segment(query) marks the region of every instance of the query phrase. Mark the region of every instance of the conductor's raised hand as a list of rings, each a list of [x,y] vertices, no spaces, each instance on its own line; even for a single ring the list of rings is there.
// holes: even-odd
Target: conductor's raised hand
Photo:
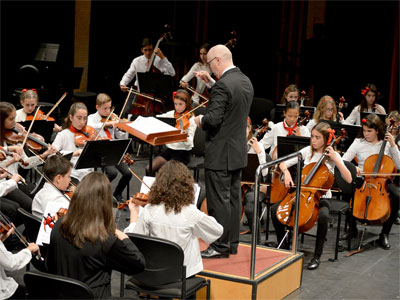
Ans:
[[[211,81],[211,77],[209,73],[206,71],[202,71],[204,70],[198,72],[194,72],[195,76],[199,78],[205,83],[207,84],[208,83]]]

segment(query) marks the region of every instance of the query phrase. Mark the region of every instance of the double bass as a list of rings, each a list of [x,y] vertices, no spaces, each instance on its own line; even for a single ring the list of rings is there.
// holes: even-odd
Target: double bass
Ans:
[[[356,190],[353,203],[353,216],[359,220],[366,221],[371,224],[381,224],[389,218],[391,211],[391,207],[388,190],[388,182],[393,180],[393,176],[387,175],[396,173],[397,169],[391,157],[384,154],[387,141],[385,139],[382,143],[379,153],[369,156],[364,163],[364,173],[370,173],[371,176],[366,177],[362,186]],[[389,126],[386,131],[390,132],[394,122]]]

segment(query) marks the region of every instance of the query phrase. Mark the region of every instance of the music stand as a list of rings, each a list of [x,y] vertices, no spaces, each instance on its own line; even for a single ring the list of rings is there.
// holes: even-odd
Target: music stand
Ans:
[[[282,104],[277,104],[275,108],[275,115],[274,119],[275,123],[279,122],[284,120],[284,113],[286,105]],[[311,106],[300,106],[300,113],[299,118],[300,118],[304,117],[304,113],[308,110],[310,113],[310,119],[312,119],[316,108]]]
[[[131,139],[119,139],[117,140],[108,140],[88,141],[85,146],[75,166],[75,169],[94,168],[99,168],[99,167],[103,169],[107,166],[114,166],[119,165],[131,142]]]
[[[50,143],[52,134],[53,132],[55,121],[41,120],[35,120],[31,130],[31,133],[36,133],[42,136],[44,139],[46,143]],[[32,121],[25,121],[23,122],[19,122],[20,124],[26,128],[30,128],[29,127]]]
[[[141,92],[146,93],[153,94],[157,98],[162,98],[165,100],[169,99],[170,95],[172,95],[173,88],[173,79],[171,76],[160,73],[146,72],[145,73],[141,72],[137,72],[137,77],[140,89]],[[164,102],[163,104],[163,111],[165,111]],[[154,105],[154,100],[153,103]]]
[[[282,157],[293,153],[298,151],[307,146],[310,146],[310,137],[296,136],[278,136],[277,139],[278,147],[277,151],[278,157]]]
[[[359,125],[354,125],[344,124],[328,120],[322,120],[321,118],[320,122],[325,122],[329,124],[331,128],[335,130],[335,135],[337,136],[341,131],[341,129],[345,129],[347,133],[347,137],[346,138],[341,140],[341,143],[339,148],[344,151],[345,150],[349,148],[351,144],[358,135],[362,129],[363,128]]]
[[[157,119],[161,121],[174,127],[175,127],[176,123],[176,119],[175,118],[161,117],[156,116]]]
[[[246,167],[242,169],[242,176],[241,181],[250,182],[255,182],[255,174],[256,170],[259,165],[258,155],[254,153],[248,153],[248,162]]]
[[[377,115],[382,121],[385,124],[386,121],[385,121],[387,117],[387,114],[383,114],[371,112],[360,112],[360,122],[363,119],[367,119],[368,115],[373,114]]]

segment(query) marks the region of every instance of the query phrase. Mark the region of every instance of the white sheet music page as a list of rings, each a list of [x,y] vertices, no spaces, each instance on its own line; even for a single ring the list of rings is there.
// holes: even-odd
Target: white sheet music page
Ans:
[[[138,116],[136,120],[128,124],[127,125],[137,130],[142,133],[147,135],[156,133],[174,131],[178,130],[174,127],[153,117],[148,117]]]

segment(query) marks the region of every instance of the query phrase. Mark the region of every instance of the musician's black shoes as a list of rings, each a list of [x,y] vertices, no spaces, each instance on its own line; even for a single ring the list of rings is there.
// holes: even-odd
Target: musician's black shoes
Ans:
[[[229,253],[221,253],[217,251],[211,247],[209,247],[205,250],[200,252],[202,253],[201,254],[202,258],[229,258]]]
[[[388,234],[384,234],[382,233],[380,234],[379,243],[380,247],[386,250],[389,250],[390,249],[390,245],[388,239]]]
[[[313,257],[311,261],[307,266],[308,269],[311,270],[317,269],[320,263],[320,259],[316,257]]]

